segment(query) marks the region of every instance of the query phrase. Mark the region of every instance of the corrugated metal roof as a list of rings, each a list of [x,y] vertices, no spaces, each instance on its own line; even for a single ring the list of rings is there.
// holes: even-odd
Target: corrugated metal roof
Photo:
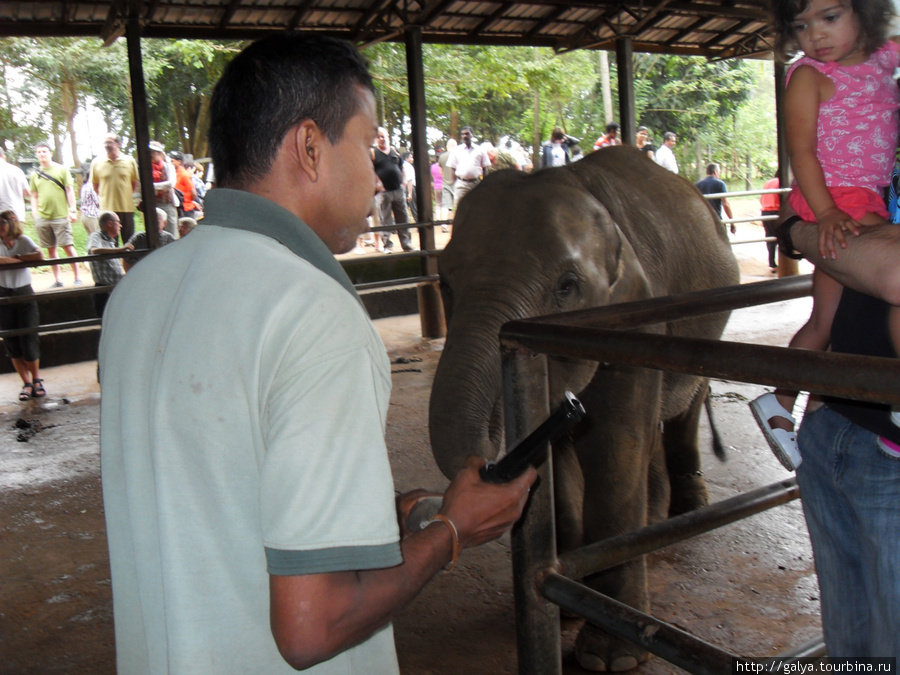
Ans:
[[[69,0],[45,0],[28,2],[0,1],[0,36],[99,36],[108,40],[122,33],[130,11],[135,11],[145,37],[250,39],[274,30],[293,29],[320,31],[361,44],[400,37],[407,26],[421,26],[423,41],[436,43],[546,46],[561,52],[580,48],[613,49],[618,38],[631,37],[633,51],[672,53],[720,58],[764,56],[769,53],[767,0],[656,0],[517,0],[513,1],[425,0],[100,0],[92,2]]]

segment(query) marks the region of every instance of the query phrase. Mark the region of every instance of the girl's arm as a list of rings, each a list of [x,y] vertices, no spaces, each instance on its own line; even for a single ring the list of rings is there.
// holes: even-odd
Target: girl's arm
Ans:
[[[810,66],[800,66],[793,73],[785,94],[786,126],[788,150],[793,174],[804,197],[817,218],[819,238],[819,252],[822,257],[836,258],[836,245],[846,249],[845,230],[859,234],[858,224],[848,215],[837,208],[827,188],[823,171],[817,157],[817,122],[820,103],[833,95],[833,83]]]

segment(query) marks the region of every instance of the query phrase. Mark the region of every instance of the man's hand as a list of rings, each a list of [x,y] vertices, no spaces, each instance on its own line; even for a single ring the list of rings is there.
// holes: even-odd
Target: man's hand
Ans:
[[[498,485],[484,482],[478,472],[486,462],[477,456],[470,456],[445,493],[441,513],[451,520],[457,529],[462,548],[474,547],[498,538],[511,529],[514,523],[521,517],[530,489],[537,477],[537,472],[531,467],[521,476],[510,483]]]
[[[859,236],[859,223],[836,207],[832,207],[818,216],[818,245],[820,257],[828,259],[837,259],[837,249],[847,249],[846,232],[850,232],[855,236]]]

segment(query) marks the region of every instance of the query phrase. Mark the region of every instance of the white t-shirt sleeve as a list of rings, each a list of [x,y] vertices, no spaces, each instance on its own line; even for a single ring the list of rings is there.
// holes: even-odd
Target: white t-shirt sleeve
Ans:
[[[386,363],[376,362],[385,355],[374,353],[363,318],[335,311],[332,338],[323,349],[313,348],[316,354],[289,349],[266,398],[262,422],[266,447],[260,482],[260,515],[270,574],[306,574],[387,567],[400,564],[399,535],[394,502],[393,482],[384,439],[384,412],[379,404],[379,387],[384,397]]]

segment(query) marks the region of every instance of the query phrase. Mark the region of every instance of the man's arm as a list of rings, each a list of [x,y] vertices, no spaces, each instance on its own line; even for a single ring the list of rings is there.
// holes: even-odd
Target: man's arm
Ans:
[[[846,247],[841,249],[835,258],[820,256],[818,246],[818,229],[817,224],[798,222],[790,228],[790,235],[794,247],[820,268],[842,284],[860,292],[881,299],[890,304],[900,306],[900,267],[897,263],[900,258],[900,227],[889,225],[862,228],[860,236],[847,238]]]
[[[88,255],[107,255],[118,254],[133,251],[135,247],[129,243],[121,247],[109,248],[111,247],[95,247],[88,250]]]
[[[67,201],[69,208],[68,218],[70,222],[74,222],[77,218],[77,212],[75,196],[73,187],[69,184],[66,188],[66,193]]]
[[[165,176],[165,180],[153,183],[154,189],[157,192],[171,188],[174,186],[175,182],[174,168],[168,162],[164,162]]]
[[[407,536],[401,543],[403,563],[393,568],[308,575],[270,576],[270,615],[271,629],[281,655],[294,668],[303,669],[325,660],[363,641],[388,623],[396,613],[409,603],[438,571],[452,559],[454,533],[443,522],[433,522],[424,530]],[[520,516],[537,473],[532,469],[508,485],[494,485],[483,482],[478,472],[484,461],[471,458],[447,490],[441,511],[455,526],[461,548],[477,546],[497,538],[510,529]]]
[[[733,219],[733,213],[727,198],[722,197],[721,202],[723,211],[729,219]]]
[[[448,158],[446,163],[446,167],[450,169],[450,181],[451,185],[455,182],[457,178],[456,173],[456,169],[458,162],[456,156],[456,152],[450,154]]]
[[[5,257],[7,256],[0,257],[0,264],[13,264],[28,261],[38,261],[43,259],[42,252],[39,250],[28,253],[22,253],[15,256]]]

